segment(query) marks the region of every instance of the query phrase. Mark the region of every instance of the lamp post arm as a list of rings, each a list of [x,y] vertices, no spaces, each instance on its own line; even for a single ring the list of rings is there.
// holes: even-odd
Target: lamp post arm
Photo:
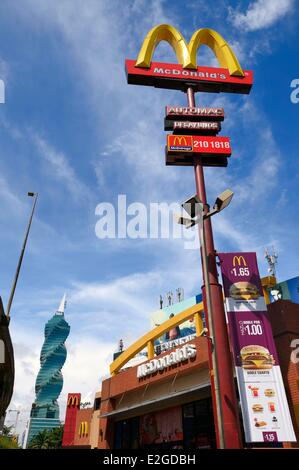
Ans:
[[[6,316],[9,321],[10,317],[10,312],[12,303],[14,296],[17,283],[21,267],[24,254],[29,234],[33,217],[38,196],[38,193],[35,193],[33,206],[32,209],[27,228],[24,240],[16,271],[11,291],[7,307]]]

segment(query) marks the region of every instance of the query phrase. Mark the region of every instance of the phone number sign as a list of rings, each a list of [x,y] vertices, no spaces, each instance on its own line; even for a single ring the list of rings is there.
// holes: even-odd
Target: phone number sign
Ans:
[[[182,135],[169,134],[167,137],[167,149],[169,154],[174,153],[180,152],[187,153],[210,154],[223,155],[227,157],[231,156],[231,148],[230,141],[229,137],[206,136],[202,136]]]

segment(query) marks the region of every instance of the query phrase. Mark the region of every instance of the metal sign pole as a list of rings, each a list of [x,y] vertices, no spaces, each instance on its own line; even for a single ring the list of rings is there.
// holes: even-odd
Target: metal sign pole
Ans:
[[[216,350],[217,346],[214,339],[214,329],[210,287],[208,277],[207,253],[205,236],[204,225],[205,221],[203,216],[204,214],[204,208],[202,202],[199,205],[200,212],[199,216],[200,220],[199,224],[200,244],[202,256],[203,279],[203,283],[205,287],[206,305],[206,313],[208,320],[209,341],[210,341],[209,347],[212,361],[211,380],[213,377],[213,386],[215,393],[216,421],[217,420],[219,448],[225,448],[223,423],[219,384],[217,357]]]
[[[217,443],[217,447],[221,449],[221,428],[223,428],[223,442],[222,444],[224,448],[242,448],[238,407],[236,397],[231,354],[229,345],[223,301],[222,288],[218,281],[218,277],[212,228],[210,219],[207,219],[203,228],[206,252],[207,268],[207,283],[204,281],[203,291],[204,303],[207,299],[207,286],[210,291],[210,296],[212,323],[214,326],[214,334],[213,341],[216,347],[215,352],[216,364],[218,367],[218,378],[219,396],[221,408],[217,407],[217,397],[213,373],[211,373],[211,381],[213,408],[215,417],[215,422]],[[201,157],[194,157],[194,165],[197,196],[203,205],[205,214],[207,209],[207,202],[203,169],[201,161]],[[195,107],[194,89],[190,85],[187,89],[187,99],[189,107]],[[211,346],[209,348],[209,359],[210,371],[213,372],[213,366]],[[223,426],[218,427],[218,416],[220,412]],[[207,325],[209,330],[211,325]]]

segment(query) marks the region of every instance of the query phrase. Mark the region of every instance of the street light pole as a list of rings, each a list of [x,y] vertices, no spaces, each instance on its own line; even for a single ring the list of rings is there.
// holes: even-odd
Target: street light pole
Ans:
[[[210,369],[211,387],[214,393],[214,405],[216,409],[215,418],[217,432],[216,430],[217,447],[222,449],[225,448],[224,433],[222,415],[221,399],[219,385],[219,374],[217,360],[217,352],[216,354],[217,345],[214,341],[215,336],[214,329],[213,315],[209,279],[209,274],[207,260],[207,252],[205,234],[204,225],[207,219],[204,218],[204,207],[202,203],[199,203],[200,207],[199,226],[200,244],[202,260],[203,282],[205,289],[205,297],[206,309],[205,309],[207,320],[209,339],[209,350],[212,366]]]
[[[210,322],[207,315],[207,322],[208,334],[212,340],[213,344],[209,340],[209,363],[211,380],[212,398],[216,432],[217,448],[241,448],[241,440],[239,416],[235,388],[231,354],[229,344],[223,301],[222,288],[218,281],[218,277],[216,261],[216,254],[214,246],[212,227],[210,217],[203,222],[201,237],[205,247],[201,249],[201,253],[203,272],[203,292],[204,310],[210,312],[211,317]],[[203,205],[204,215],[208,212],[204,175],[200,157],[194,157],[194,167],[197,196]],[[191,86],[187,88],[187,99],[189,107],[195,107],[195,101],[194,90]],[[215,364],[218,372],[215,377]],[[215,358],[213,362],[213,353]],[[216,404],[219,399],[219,405]],[[214,345],[214,353],[212,350]]]
[[[27,242],[30,229],[38,196],[38,193],[36,193],[28,192],[28,196],[33,197],[34,197],[34,200],[30,217],[28,223],[27,229],[25,235],[22,248],[17,267],[12,287],[7,307],[6,316],[9,321],[10,317],[10,312],[12,303],[14,296],[17,283],[23,258]]]

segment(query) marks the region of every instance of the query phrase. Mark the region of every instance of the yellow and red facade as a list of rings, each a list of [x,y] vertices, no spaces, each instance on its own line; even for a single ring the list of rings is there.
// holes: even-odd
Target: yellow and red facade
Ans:
[[[208,343],[210,339],[206,336],[201,317],[203,304],[197,304],[172,318],[150,331],[119,355],[110,367],[111,376],[102,382],[102,391],[96,395],[97,406],[87,409],[80,409],[74,399],[78,394],[69,394],[63,442],[64,446],[86,447],[103,449],[126,448],[183,448],[210,448],[215,446],[214,424],[211,403],[210,378],[208,363]],[[275,340],[296,435],[299,439],[299,365],[291,361],[290,341],[299,337],[299,306],[289,301],[278,301],[268,306]],[[191,317],[195,320],[196,336],[184,345],[177,346],[155,356],[154,342],[161,334]],[[192,344],[192,349],[196,354],[171,363],[165,359],[178,354],[177,350]],[[130,366],[129,361],[145,348],[148,353],[141,364],[145,365],[146,374],[140,374],[140,364]],[[151,368],[151,362],[160,360],[156,369]],[[298,442],[291,447],[298,447]]]

